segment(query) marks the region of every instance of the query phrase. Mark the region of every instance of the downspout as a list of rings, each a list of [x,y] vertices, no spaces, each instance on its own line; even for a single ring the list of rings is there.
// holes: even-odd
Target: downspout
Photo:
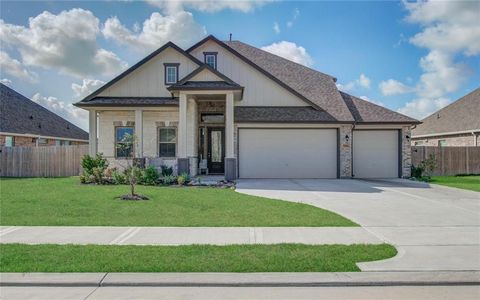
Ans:
[[[353,132],[355,128],[356,122],[357,121],[354,121],[352,126],[351,133],[351,145],[350,149],[351,155],[351,178],[354,178],[353,161],[353,148],[354,136]]]

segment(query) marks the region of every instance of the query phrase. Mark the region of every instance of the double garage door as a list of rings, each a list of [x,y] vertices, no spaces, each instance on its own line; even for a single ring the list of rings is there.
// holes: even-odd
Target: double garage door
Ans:
[[[243,128],[238,130],[238,166],[240,178],[337,178],[339,174],[338,160],[339,150],[337,129],[257,129]],[[398,177],[398,130],[369,131],[371,130],[355,130],[353,134],[353,172],[356,178],[379,178]]]

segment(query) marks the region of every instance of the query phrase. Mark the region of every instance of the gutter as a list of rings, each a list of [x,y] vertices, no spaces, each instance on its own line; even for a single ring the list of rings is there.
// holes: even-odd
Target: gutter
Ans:
[[[480,128],[478,129],[474,129],[461,131],[449,132],[434,133],[430,134],[416,135],[412,135],[412,139],[419,138],[430,137],[434,137],[450,135],[465,134],[470,134],[468,133],[474,134],[478,132],[480,133]]]

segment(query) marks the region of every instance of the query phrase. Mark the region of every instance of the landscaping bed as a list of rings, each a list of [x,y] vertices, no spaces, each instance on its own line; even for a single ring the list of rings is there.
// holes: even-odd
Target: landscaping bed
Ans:
[[[151,199],[147,201],[122,201],[118,197],[129,193],[129,185],[106,185],[80,184],[78,176],[66,178],[1,178],[0,183],[1,196],[0,225],[40,225],[63,226],[179,226],[183,227],[196,226],[307,226],[311,227],[330,226],[359,226],[353,222],[335,213],[305,204],[270,199],[237,193],[233,190],[208,187],[199,187],[137,186],[138,193]]]
[[[394,247],[386,244],[378,245],[314,245],[292,244],[266,245],[239,245],[223,246],[201,245],[175,246],[110,246],[88,245],[43,245],[1,244],[0,272],[347,272],[360,271],[355,263],[386,259],[395,256],[397,252]]]

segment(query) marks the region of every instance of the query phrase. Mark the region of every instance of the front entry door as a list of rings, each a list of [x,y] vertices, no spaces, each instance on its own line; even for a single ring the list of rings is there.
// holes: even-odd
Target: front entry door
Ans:
[[[210,174],[224,174],[224,161],[225,153],[224,146],[225,148],[224,137],[224,128],[208,128],[208,153],[207,157],[208,163],[208,169]]]

